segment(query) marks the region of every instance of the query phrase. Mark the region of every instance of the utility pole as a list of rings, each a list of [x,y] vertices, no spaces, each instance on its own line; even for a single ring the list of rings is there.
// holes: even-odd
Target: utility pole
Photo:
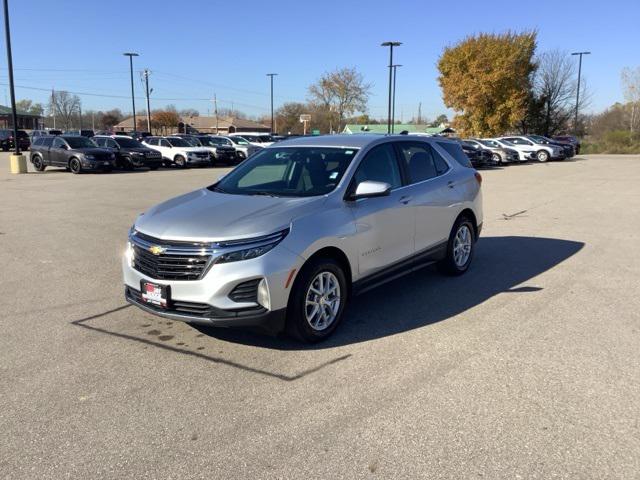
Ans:
[[[131,89],[132,103],[133,125],[133,132],[135,133],[137,129],[136,121],[135,102],[134,88],[133,75],[133,65],[132,60],[134,56],[139,56],[139,53],[130,52],[126,52],[122,54],[129,57],[130,63],[130,71]]]
[[[82,130],[82,112],[81,103],[78,104],[79,114],[79,130]]]
[[[274,132],[274,118],[273,97],[273,78],[279,74],[275,73],[268,73],[267,76],[270,77],[270,88],[271,96],[270,94],[271,100],[271,121],[270,132],[273,136]]]
[[[574,124],[574,135],[575,133],[577,136],[578,124],[579,98],[580,91],[581,75],[581,71],[582,59],[583,55],[588,55],[592,53],[587,51],[580,52],[575,52],[570,55],[579,55],[579,64],[578,79],[576,99],[575,115]]]
[[[402,45],[402,42],[392,41],[388,41],[381,44],[381,46],[385,47],[389,46],[389,62],[388,69],[389,67],[388,102],[388,106],[387,133],[390,134],[392,130],[391,129],[392,103],[392,87],[393,53],[393,48]]]
[[[395,129],[395,107],[396,85],[397,68],[403,66],[399,64],[394,64],[396,65],[392,65],[393,69],[393,84],[392,91],[393,89],[392,98],[392,114],[391,133],[394,133]]]
[[[95,130],[95,113],[92,109],[91,113],[92,123],[92,130],[96,131]]]
[[[213,101],[214,107],[215,122],[216,134],[217,135],[219,131],[218,116],[217,102],[217,98],[216,93],[214,93],[214,97],[212,101]]]
[[[149,78],[150,71],[146,68],[143,73],[145,81],[146,105],[147,103],[147,130],[150,134],[151,130],[151,124],[150,101]]]
[[[55,103],[55,97],[54,90],[52,87],[51,102],[51,110],[53,118],[53,129],[56,129],[56,116],[55,112],[56,108]]]
[[[420,102],[418,107],[418,111],[417,124],[420,125],[422,124],[421,109],[421,102]]]

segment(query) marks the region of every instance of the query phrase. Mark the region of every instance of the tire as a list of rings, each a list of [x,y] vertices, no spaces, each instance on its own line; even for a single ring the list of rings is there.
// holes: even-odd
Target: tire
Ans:
[[[492,156],[492,160],[497,163],[500,164],[506,163],[504,162],[503,162],[502,158],[499,154],[495,153],[493,153]]]
[[[174,159],[174,163],[180,168],[185,169],[183,168],[187,168],[187,164],[186,160],[183,156],[179,155],[177,155]]]
[[[541,150],[536,153],[536,157],[538,161],[539,162],[543,163],[548,161],[549,159],[549,154],[548,152],[544,150]]]
[[[472,261],[475,248],[476,239],[474,234],[475,230],[473,223],[467,216],[461,215],[456,221],[451,231],[447,245],[446,257],[438,263],[439,270],[444,274],[452,276],[458,276],[464,274],[468,269]],[[460,242],[464,238],[469,239],[462,242],[468,254],[460,256]],[[465,237],[463,231],[467,232]]]
[[[133,171],[135,168],[131,159],[131,158],[128,157],[124,157],[122,163],[122,168],[127,171]]]
[[[315,343],[323,340],[330,336],[341,321],[348,298],[349,290],[345,274],[340,264],[334,259],[321,257],[312,260],[302,268],[292,288],[287,311],[286,330],[289,335],[305,343]],[[316,315],[312,315],[315,307],[307,302],[308,297],[318,307]],[[326,288],[322,289],[318,282],[321,277]],[[313,290],[325,292],[320,298]],[[333,288],[337,285],[337,289]],[[311,325],[315,323],[315,327]]]
[[[74,157],[69,160],[69,170],[74,174],[78,174],[82,173],[82,167],[79,159],[78,159]]]
[[[32,157],[31,161],[33,166],[35,170],[39,172],[43,172],[46,168],[41,157],[38,155],[36,155]]]

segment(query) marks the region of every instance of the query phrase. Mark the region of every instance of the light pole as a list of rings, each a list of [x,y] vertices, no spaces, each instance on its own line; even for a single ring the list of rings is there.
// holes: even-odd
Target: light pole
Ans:
[[[392,104],[392,79],[393,57],[393,48],[402,45],[402,42],[392,41],[382,42],[381,46],[385,47],[389,46],[389,82],[388,89],[389,87],[388,98],[388,119],[387,123],[388,129],[388,134],[392,133],[391,132],[391,126]]]
[[[270,77],[270,83],[271,111],[271,125],[270,129],[272,136],[274,133],[274,119],[273,98],[273,78],[279,74],[275,73],[269,73],[265,75],[269,77]]]
[[[130,63],[130,74],[131,88],[132,102],[133,124],[133,132],[135,133],[137,130],[136,120],[135,105],[134,87],[133,74],[133,65],[132,60],[134,56],[139,56],[139,53],[130,52],[126,52],[122,54],[129,57]]]
[[[396,65],[392,65],[393,69],[393,84],[392,91],[393,89],[392,98],[392,122],[391,133],[394,133],[395,129],[395,104],[396,90],[396,86],[397,68],[403,66],[400,64],[394,64]]]
[[[570,55],[579,55],[579,64],[578,79],[576,99],[575,115],[574,124],[574,134],[578,135],[577,134],[578,124],[579,99],[580,91],[581,73],[581,69],[582,59],[583,55],[588,55],[592,53],[587,51],[580,52],[575,52]]]
[[[8,5],[8,0],[3,0],[3,4],[4,12],[7,61],[12,113],[13,125],[14,153],[10,159],[10,171],[15,174],[27,172],[25,157],[20,152],[17,133],[18,129],[17,120],[17,112],[15,98],[12,58],[11,43],[10,27]]]
[[[147,131],[151,134],[151,124],[150,101],[149,77],[150,73],[148,69],[145,69],[143,75],[144,75],[145,83],[146,100],[147,108]]]

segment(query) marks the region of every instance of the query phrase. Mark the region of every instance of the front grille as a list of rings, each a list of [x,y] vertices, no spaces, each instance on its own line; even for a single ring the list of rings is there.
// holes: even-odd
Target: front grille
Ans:
[[[137,232],[131,238],[134,253],[133,260],[133,268],[151,278],[165,280],[197,280],[201,278],[208,267],[211,255],[208,245],[199,243],[170,241],[158,239]],[[157,254],[151,253],[155,246],[165,250]]]
[[[250,302],[257,303],[257,295],[258,285],[262,279],[255,279],[238,284],[232,291],[228,296],[232,300],[239,303],[246,302]]]

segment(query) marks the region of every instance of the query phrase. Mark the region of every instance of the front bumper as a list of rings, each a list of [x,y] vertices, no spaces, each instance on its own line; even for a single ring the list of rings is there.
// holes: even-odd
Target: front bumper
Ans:
[[[259,257],[248,260],[218,264],[214,264],[204,276],[197,280],[168,280],[152,278],[135,269],[125,255],[123,259],[123,274],[126,300],[150,313],[177,320],[196,323],[228,327],[235,326],[239,327],[258,326],[273,331],[283,320],[293,282],[292,270],[299,271],[303,263],[303,258],[278,245],[274,249]],[[268,289],[269,303],[268,309],[253,301],[236,301],[232,300],[234,289],[241,284],[264,278]],[[168,287],[169,295],[167,308],[151,305],[143,301],[140,294],[141,282],[150,282]]]
[[[81,159],[81,164],[83,169],[88,170],[99,171],[106,170],[110,170],[115,169],[116,163],[115,159],[103,160],[104,159],[97,160],[99,159],[91,160],[85,159]]]
[[[210,164],[210,158],[209,156],[205,157],[187,156],[186,160],[188,165],[201,165]]]

